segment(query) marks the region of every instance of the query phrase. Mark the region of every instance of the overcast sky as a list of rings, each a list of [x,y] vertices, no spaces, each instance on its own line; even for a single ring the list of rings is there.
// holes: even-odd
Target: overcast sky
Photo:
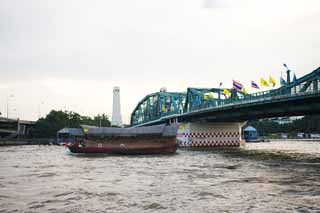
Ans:
[[[226,87],[232,87],[232,78],[249,87],[251,80],[258,81],[260,77],[266,78],[270,75],[278,79],[284,70],[282,63],[286,62],[298,77],[308,73],[320,66],[320,0],[147,0],[0,0],[0,112],[6,116],[7,96],[14,95],[9,100],[9,116],[34,120],[38,118],[39,110],[42,117],[52,109],[74,110],[84,115],[94,115],[100,113],[106,113],[111,116],[112,108],[112,86],[120,86],[123,121],[129,122],[130,114],[137,103],[147,94],[158,91],[162,87],[167,87],[169,91],[185,91],[187,87],[218,87],[220,81]]]

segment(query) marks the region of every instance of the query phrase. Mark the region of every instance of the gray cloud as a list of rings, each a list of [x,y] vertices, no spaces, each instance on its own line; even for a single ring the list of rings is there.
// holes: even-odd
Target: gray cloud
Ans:
[[[35,0],[25,1],[1,0],[0,5],[0,86],[0,111],[5,109],[5,96],[10,93],[15,93],[17,106],[21,116],[31,119],[37,118],[37,105],[43,99],[47,99],[43,112],[53,108],[77,106],[92,114],[106,111],[111,114],[112,87],[116,84],[122,88],[124,113],[127,120],[133,107],[146,93],[156,91],[162,86],[167,86],[171,90],[183,91],[188,86],[216,86],[221,81],[229,87],[232,77],[245,83],[265,75],[280,76],[283,61],[289,64],[297,71],[298,76],[306,73],[319,66],[318,54],[320,50],[319,31],[317,26],[320,19],[320,2],[311,0],[306,4],[302,0],[260,1],[247,0],[227,1],[214,0],[200,1],[187,0],[161,1],[149,0],[91,1],[85,0],[55,1]],[[84,104],[81,95],[88,93],[95,94],[90,102]],[[105,101],[103,107],[99,102],[103,97]],[[26,101],[26,97],[30,97],[30,101]],[[214,10],[221,7],[224,10]]]

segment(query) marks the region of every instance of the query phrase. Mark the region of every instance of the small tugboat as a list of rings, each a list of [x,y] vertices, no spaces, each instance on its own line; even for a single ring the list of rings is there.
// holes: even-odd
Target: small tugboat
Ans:
[[[129,154],[127,155],[136,154],[174,154],[177,148],[176,141],[176,135],[178,127],[177,125],[168,126],[164,125],[160,125],[144,127],[130,128],[120,128],[98,127],[83,125],[82,126],[83,137],[77,137],[73,142],[66,145],[72,153],[98,153],[121,154]]]

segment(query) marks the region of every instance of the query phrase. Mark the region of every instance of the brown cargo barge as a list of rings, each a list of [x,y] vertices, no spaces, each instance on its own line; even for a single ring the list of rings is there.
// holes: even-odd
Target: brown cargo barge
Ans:
[[[77,137],[73,143],[69,143],[66,145],[72,153],[98,153],[121,154],[174,154],[177,148],[176,141],[176,133],[178,128],[176,125],[172,126],[159,125],[155,126],[131,128],[102,128],[82,125],[83,137]]]

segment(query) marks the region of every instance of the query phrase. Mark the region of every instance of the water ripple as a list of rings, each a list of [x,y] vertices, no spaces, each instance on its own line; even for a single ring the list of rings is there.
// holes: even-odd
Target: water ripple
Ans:
[[[285,150],[277,150],[278,142],[272,143],[249,145],[245,148],[231,149],[180,150],[176,155],[164,156],[123,156],[101,155],[75,155],[58,146],[34,146],[0,147],[0,167],[1,171],[0,182],[0,212],[123,212],[270,212],[319,212],[320,194],[320,144],[312,144],[312,150],[307,143],[297,142],[293,144],[288,144]],[[297,147],[307,147],[305,151],[297,152]],[[296,151],[289,150],[290,146]]]

